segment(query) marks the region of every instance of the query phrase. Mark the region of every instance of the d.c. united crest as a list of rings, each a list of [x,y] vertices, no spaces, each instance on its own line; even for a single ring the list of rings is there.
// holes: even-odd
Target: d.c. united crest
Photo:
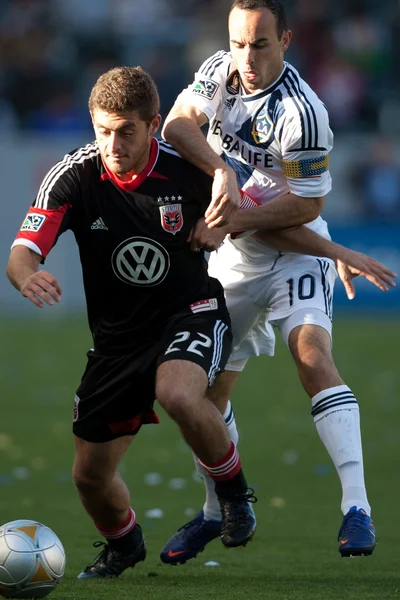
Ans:
[[[161,219],[161,224],[164,230],[175,235],[179,231],[180,231],[183,225],[183,221],[182,204],[173,204],[159,207],[160,211]]]

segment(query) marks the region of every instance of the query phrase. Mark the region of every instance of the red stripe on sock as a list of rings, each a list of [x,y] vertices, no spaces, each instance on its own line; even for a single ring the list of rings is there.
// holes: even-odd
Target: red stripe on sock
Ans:
[[[105,528],[95,523],[95,525],[101,535],[108,539],[116,539],[122,537],[131,531],[135,527],[136,523],[136,517],[135,513],[131,507],[130,507],[128,515],[124,522],[120,525],[116,527],[112,528]]]
[[[200,463],[214,481],[226,481],[236,476],[241,471],[241,463],[239,455],[233,442],[231,442],[230,450],[226,456],[218,462],[211,465],[208,465],[201,461]]]

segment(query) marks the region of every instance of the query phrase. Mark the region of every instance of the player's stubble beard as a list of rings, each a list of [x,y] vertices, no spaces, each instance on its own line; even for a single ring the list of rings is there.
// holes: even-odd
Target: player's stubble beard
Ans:
[[[146,166],[149,160],[151,148],[152,135],[151,135],[149,127],[146,140],[141,148],[131,157],[128,154],[125,164],[121,164],[119,165],[114,163],[110,164],[107,160],[106,162],[108,169],[118,177],[123,178],[130,178],[134,175],[136,175],[142,171]]]

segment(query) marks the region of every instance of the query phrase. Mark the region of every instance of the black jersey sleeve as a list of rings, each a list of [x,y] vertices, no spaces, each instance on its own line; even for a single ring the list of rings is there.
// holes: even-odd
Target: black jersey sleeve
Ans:
[[[49,171],[43,180],[37,195],[22,224],[13,245],[25,245],[45,258],[63,232],[70,228],[71,222],[71,209],[79,197],[80,193],[79,173],[75,157],[78,151],[68,154]]]

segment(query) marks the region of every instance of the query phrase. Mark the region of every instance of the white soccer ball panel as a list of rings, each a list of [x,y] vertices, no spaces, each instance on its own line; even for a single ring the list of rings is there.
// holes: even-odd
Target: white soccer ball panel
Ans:
[[[0,565],[4,564],[11,551],[7,545],[5,539],[4,535],[0,535]]]
[[[64,550],[60,542],[59,542],[51,547],[41,552],[42,560],[43,564],[47,571],[54,577],[58,579],[62,577],[65,571],[66,559]]]
[[[24,583],[30,580],[35,574],[37,566],[37,557],[35,553],[31,552],[11,552],[4,565],[5,569],[8,571],[15,583]]]
[[[28,537],[25,533],[21,532],[13,531],[9,531],[5,533],[4,538],[3,538],[7,547],[13,552],[18,553],[29,553],[36,552],[37,548],[32,539]]]
[[[42,550],[49,548],[56,544],[59,540],[55,533],[49,528],[45,526],[41,525],[37,530],[36,537],[36,542],[38,547]]]

